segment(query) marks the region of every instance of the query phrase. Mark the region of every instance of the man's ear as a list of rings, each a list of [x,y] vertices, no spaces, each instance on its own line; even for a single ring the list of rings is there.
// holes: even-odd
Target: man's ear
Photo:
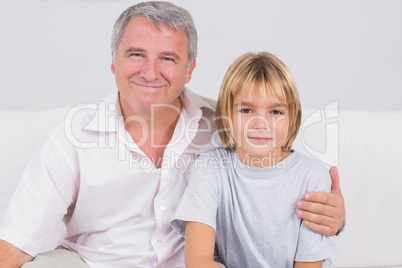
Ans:
[[[191,62],[189,70],[187,71],[186,78],[186,82],[184,83],[188,83],[191,79],[192,73],[194,69],[196,66],[196,61],[195,59]]]
[[[111,70],[112,73],[115,74],[115,68],[113,58],[113,50],[111,53],[112,57]]]

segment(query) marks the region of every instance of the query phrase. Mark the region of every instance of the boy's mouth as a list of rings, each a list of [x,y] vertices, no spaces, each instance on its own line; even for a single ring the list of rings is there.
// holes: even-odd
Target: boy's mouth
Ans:
[[[272,138],[264,137],[250,137],[250,136],[247,138],[253,141],[260,142],[266,142],[272,140]]]

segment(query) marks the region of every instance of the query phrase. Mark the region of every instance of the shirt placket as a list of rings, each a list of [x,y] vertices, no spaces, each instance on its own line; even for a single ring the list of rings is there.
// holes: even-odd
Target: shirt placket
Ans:
[[[154,267],[162,267],[159,262],[164,259],[171,254],[171,251],[168,242],[168,233],[165,226],[169,226],[169,222],[171,214],[169,212],[169,201],[165,193],[167,185],[166,186],[167,180],[162,178],[162,169],[158,169],[155,173],[155,176],[158,176],[160,183],[159,189],[155,195],[154,202],[154,211],[155,217],[157,224],[157,228],[152,237],[151,242],[157,257],[157,259],[154,264]]]

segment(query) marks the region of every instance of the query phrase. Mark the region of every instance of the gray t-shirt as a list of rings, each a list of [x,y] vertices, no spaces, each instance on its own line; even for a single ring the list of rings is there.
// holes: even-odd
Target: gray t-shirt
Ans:
[[[253,168],[244,164],[237,159],[235,152],[218,149],[200,156],[195,162],[192,171],[189,184],[174,215],[170,225],[184,237],[186,221],[198,222],[211,226],[216,232],[216,246],[222,261],[228,268],[287,267],[293,267],[294,261],[309,262],[325,260],[323,267],[331,267],[330,257],[334,255],[336,250],[335,246],[329,238],[309,230],[296,215],[296,202],[303,198],[303,194],[314,191],[329,192],[331,185],[330,173],[320,163],[297,152],[291,154],[275,166],[264,168]]]

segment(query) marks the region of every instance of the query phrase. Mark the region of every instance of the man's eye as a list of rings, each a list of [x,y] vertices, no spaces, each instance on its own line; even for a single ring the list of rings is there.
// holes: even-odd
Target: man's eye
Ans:
[[[174,62],[174,59],[173,58],[165,57],[164,56],[163,60],[168,61]]]
[[[138,53],[133,53],[129,55],[131,56],[138,57],[142,57],[142,54]]]

